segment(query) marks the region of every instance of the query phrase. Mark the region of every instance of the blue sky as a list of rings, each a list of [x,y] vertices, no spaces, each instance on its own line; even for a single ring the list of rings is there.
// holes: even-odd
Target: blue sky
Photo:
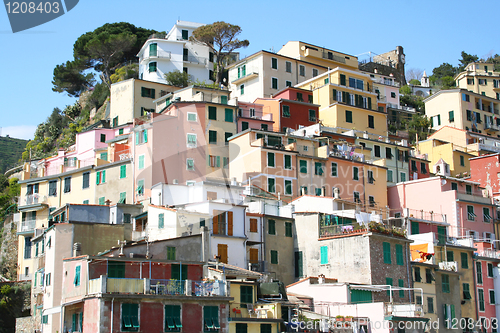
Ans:
[[[241,58],[261,50],[279,50],[288,40],[299,40],[353,55],[359,55],[369,51],[379,54],[392,50],[398,45],[403,46],[406,56],[406,68],[417,68],[431,74],[433,68],[446,61],[456,66],[462,50],[483,57],[500,52],[499,36],[489,13],[498,5],[498,0],[482,0],[479,6],[468,0],[442,1],[419,0],[345,1],[334,0],[320,1],[220,1],[212,2],[193,0],[189,1],[131,0],[80,0],[75,8],[57,19],[26,31],[13,34],[5,10],[0,9],[0,35],[2,72],[0,86],[1,135],[29,139],[33,138],[36,126],[47,119],[54,107],[62,108],[74,103],[75,99],[52,91],[53,70],[56,65],[72,59],[73,44],[79,36],[104,24],[125,21],[144,28],[168,31],[178,19],[192,22],[211,23],[220,20],[239,25],[243,31],[241,38],[250,40],[250,47],[240,50]]]

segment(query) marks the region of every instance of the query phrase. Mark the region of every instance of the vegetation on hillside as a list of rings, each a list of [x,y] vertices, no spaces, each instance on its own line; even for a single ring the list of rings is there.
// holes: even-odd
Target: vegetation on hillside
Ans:
[[[2,174],[11,168],[16,166],[24,150],[28,142],[28,140],[19,139],[7,137],[0,137],[0,172]]]

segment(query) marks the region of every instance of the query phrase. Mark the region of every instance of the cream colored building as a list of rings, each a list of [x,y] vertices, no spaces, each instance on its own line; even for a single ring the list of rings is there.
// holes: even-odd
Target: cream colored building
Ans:
[[[484,95],[490,97],[500,100],[500,72],[493,71],[495,64],[491,63],[471,63],[466,66],[464,71],[458,74],[454,78],[458,87],[475,93],[480,95]]]

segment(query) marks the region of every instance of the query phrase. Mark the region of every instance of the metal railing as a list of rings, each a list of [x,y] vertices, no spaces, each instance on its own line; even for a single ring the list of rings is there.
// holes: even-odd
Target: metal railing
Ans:
[[[199,57],[187,55],[188,56],[184,55],[183,57],[183,61],[185,62],[189,62],[194,64],[198,64],[207,65],[209,61],[208,62],[208,58]]]
[[[36,194],[30,194],[25,196],[23,202],[26,205],[30,205],[42,203],[46,203],[47,201],[47,196],[38,194],[39,193],[34,193]]]
[[[145,59],[157,58],[166,59],[171,59],[171,53],[170,51],[166,51],[159,49],[156,52],[156,54],[151,54],[148,52],[146,53],[148,54],[141,57],[140,57],[139,61],[141,61]]]
[[[25,221],[21,221],[23,222],[19,223],[18,232],[29,232],[34,230],[36,226],[36,220],[27,220]]]
[[[230,303],[229,318],[249,318],[272,319],[281,319],[278,315],[278,303],[268,303],[264,304],[258,303]]]

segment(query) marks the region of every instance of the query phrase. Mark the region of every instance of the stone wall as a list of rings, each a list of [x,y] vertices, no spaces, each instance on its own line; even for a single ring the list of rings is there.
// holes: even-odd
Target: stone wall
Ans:
[[[29,317],[24,317],[16,318],[16,333],[31,333],[35,332],[35,326],[34,321],[32,316],[27,316]]]

